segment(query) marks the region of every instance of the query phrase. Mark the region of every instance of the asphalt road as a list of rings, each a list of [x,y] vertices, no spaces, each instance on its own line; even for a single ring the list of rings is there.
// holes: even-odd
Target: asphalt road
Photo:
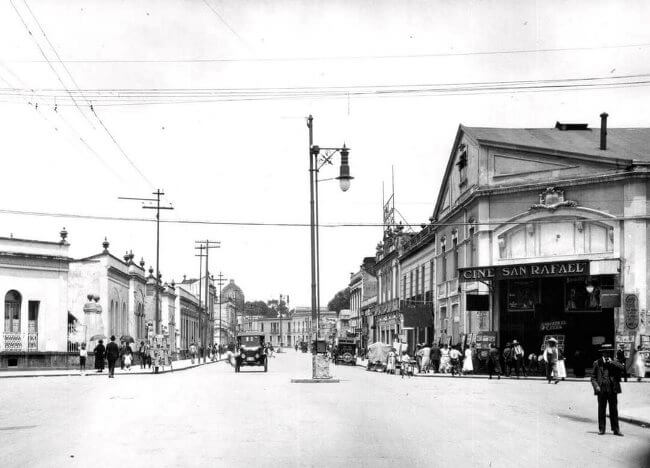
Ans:
[[[238,375],[226,362],[169,374],[119,376],[110,380],[104,376],[0,379],[0,466],[111,466],[134,467],[200,466],[287,467],[319,466],[374,467],[497,467],[650,466],[650,429],[623,423],[624,438],[597,435],[596,402],[588,383],[564,382],[553,386],[539,381],[430,378],[405,379],[367,371],[359,367],[335,367],[339,384],[290,384],[290,379],[310,375],[311,355],[290,351],[271,360],[268,374],[247,367]],[[650,384],[626,384],[619,405],[650,406]]]

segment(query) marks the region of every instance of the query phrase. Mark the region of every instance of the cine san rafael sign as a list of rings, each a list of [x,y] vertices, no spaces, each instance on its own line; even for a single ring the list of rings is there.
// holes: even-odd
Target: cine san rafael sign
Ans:
[[[505,265],[482,267],[459,268],[459,280],[465,282],[529,278],[577,276],[589,275],[589,261],[570,261],[568,262],[557,262],[511,265]]]

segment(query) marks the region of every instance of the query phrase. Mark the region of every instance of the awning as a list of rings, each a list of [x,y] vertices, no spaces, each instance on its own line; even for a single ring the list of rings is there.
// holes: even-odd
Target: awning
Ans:
[[[404,321],[404,327],[417,327],[421,328],[433,326],[433,308],[431,304],[405,304],[400,307],[400,312],[402,313]]]

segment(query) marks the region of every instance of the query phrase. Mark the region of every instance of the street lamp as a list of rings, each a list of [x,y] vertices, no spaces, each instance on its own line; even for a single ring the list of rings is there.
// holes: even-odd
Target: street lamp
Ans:
[[[333,165],[332,159],[338,152],[341,157],[341,163],[339,171],[339,176],[335,178],[339,183],[341,189],[344,193],[349,189],[353,178],[350,174],[349,159],[349,150],[344,143],[343,147],[322,148],[313,144],[313,118],[311,114],[307,119],[307,124],[309,131],[309,149],[310,197],[310,224],[311,246],[311,290],[312,320],[316,320],[316,339],[320,339],[320,307],[319,274],[318,216],[318,173],[325,164]],[[329,372],[321,371],[328,366],[317,366],[318,353],[316,355],[313,364],[313,378],[329,378]]]

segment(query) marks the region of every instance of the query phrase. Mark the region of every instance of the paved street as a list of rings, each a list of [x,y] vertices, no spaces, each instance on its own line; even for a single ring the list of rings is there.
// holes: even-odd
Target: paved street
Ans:
[[[290,378],[309,376],[311,355],[290,351],[271,360],[269,374],[247,369],[236,375],[227,363],[217,363],[171,374],[119,376],[115,379],[78,377],[0,379],[0,429],[2,440],[0,466],[287,466],[522,466],[650,466],[650,429],[623,423],[624,438],[597,435],[595,399],[588,383],[564,382],[556,386],[537,381],[433,378],[404,378],[366,371],[360,367],[336,367],[339,384],[291,384]],[[619,406],[650,407],[650,384],[627,383]]]

